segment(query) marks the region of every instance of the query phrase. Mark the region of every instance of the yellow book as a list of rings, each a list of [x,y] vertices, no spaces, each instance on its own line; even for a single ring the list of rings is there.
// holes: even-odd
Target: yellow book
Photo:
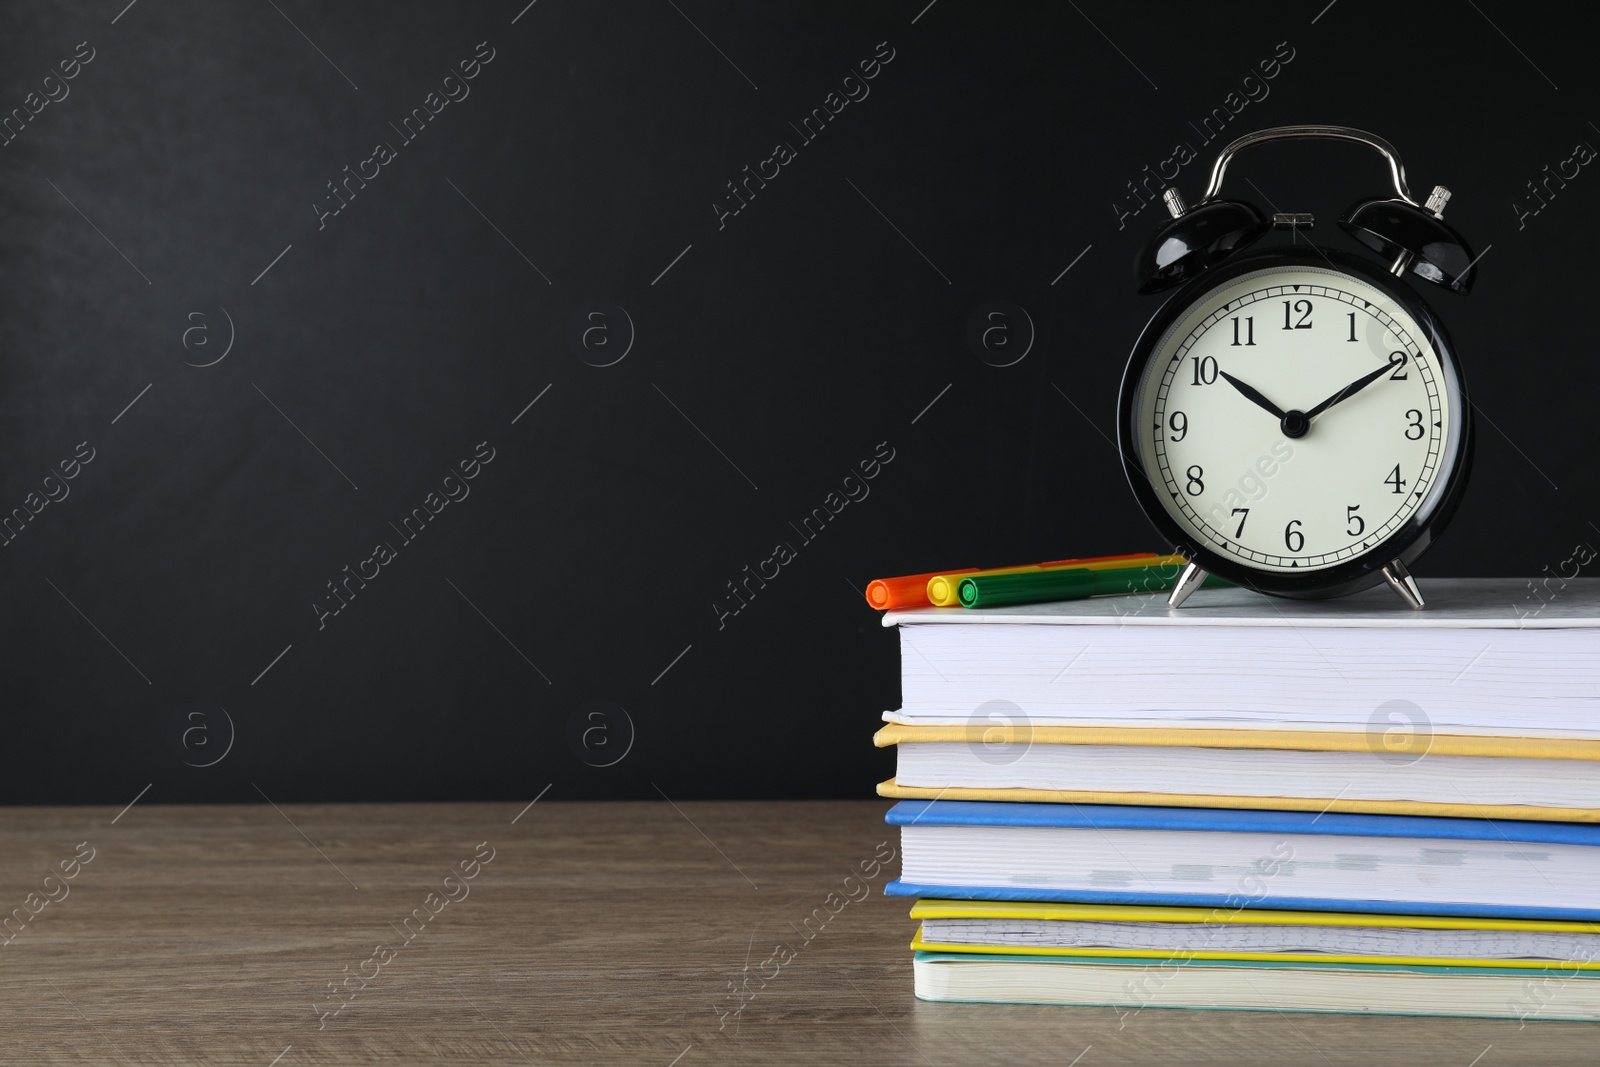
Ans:
[[[1163,965],[1191,960],[1244,960],[1285,963],[1340,963],[1418,966],[1473,966],[1600,971],[1600,923],[1273,910],[942,900],[920,900],[910,913],[923,924],[910,947],[917,951],[1003,955],[1095,957],[1160,961]]]
[[[1323,751],[1371,751],[1375,742],[1368,732],[1205,728],[1037,726],[979,721],[960,725],[909,725],[891,722],[876,731],[873,740],[876,747],[888,747],[907,742],[924,742],[1001,744],[1062,744],[1245,749],[1285,749]],[[1600,740],[1439,734],[1424,737],[1430,755],[1574,759],[1600,761]],[[1385,750],[1398,743],[1391,735]]]
[[[880,795],[893,798],[1253,809],[1600,823],[1600,740],[1429,734],[1425,731],[1338,731],[1047,726],[978,722],[967,725],[886,725],[874,735],[878,747],[897,746],[897,775],[877,787]]]
[[[1451,930],[1499,930],[1529,932],[1600,934],[1600,922],[1435,915],[1413,915],[1272,909],[1101,904],[1039,901],[998,901],[926,898],[917,900],[908,914],[913,919],[1081,920],[1085,921],[1152,922],[1203,924],[1225,922],[1256,925],[1380,927]]]

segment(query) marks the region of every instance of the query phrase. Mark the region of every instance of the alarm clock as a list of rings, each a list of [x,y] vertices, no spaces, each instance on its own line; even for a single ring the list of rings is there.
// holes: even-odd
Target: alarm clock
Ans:
[[[1162,196],[1170,216],[1135,261],[1140,293],[1171,292],[1144,329],[1129,358],[1119,397],[1119,443],[1126,475],[1139,504],[1159,531],[1189,560],[1168,601],[1175,609],[1212,574],[1263,593],[1300,599],[1340,596],[1386,582],[1414,609],[1424,604],[1408,566],[1439,536],[1465,490],[1472,452],[1471,411],[1455,349],[1441,321],[1412,285],[1417,280],[1464,295],[1473,283],[1475,259],[1462,237],[1440,217],[1451,192],[1437,185],[1423,204],[1411,198],[1400,158],[1388,141],[1367,132],[1339,126],[1287,126],[1247,134],[1220,151],[1204,196],[1192,207],[1170,186]],[[1366,145],[1386,160],[1395,196],[1358,201],[1339,220],[1340,227],[1376,255],[1376,260],[1312,244],[1300,235],[1315,222],[1310,213],[1264,213],[1251,203],[1219,197],[1228,163],[1248,147],[1287,139],[1329,139]],[[1246,251],[1271,230],[1290,230],[1289,243]]]

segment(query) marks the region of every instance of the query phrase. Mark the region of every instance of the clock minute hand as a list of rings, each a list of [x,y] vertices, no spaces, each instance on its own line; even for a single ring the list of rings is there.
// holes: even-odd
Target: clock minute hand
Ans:
[[[1313,418],[1358,392],[1391,371],[1392,367],[1387,364],[1347,385],[1340,390],[1305,413],[1307,419]]]
[[[1284,418],[1286,413],[1255,388],[1224,371],[1219,373],[1242,395],[1280,420]]]

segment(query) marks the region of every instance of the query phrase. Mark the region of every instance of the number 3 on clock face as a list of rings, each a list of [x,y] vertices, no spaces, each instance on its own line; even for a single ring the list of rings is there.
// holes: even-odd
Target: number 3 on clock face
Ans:
[[[1140,502],[1166,535],[1208,570],[1246,585],[1292,596],[1332,595],[1370,584],[1388,561],[1419,554],[1453,509],[1462,487],[1470,448],[1468,411],[1452,348],[1436,318],[1407,286],[1348,256],[1311,257],[1277,251],[1238,257],[1179,291],[1150,323],[1129,361],[1119,416],[1125,465]]]

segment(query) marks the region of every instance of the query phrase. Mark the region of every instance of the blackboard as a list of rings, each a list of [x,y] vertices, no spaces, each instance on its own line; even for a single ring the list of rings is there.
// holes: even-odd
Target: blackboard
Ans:
[[[6,5],[0,63],[0,413],[5,741],[0,801],[19,803],[445,799],[866,796],[893,768],[869,737],[898,696],[896,641],[860,596],[870,577],[1161,547],[1128,493],[1110,438],[1122,363],[1155,301],[1134,295],[1131,260],[1162,215],[1153,198],[1168,173],[1193,198],[1221,142],[1271,124],[1330,121],[1375,130],[1402,150],[1414,187],[1451,186],[1450,217],[1483,256],[1473,295],[1430,294],[1459,344],[1481,421],[1474,480],[1452,529],[1416,568],[1421,576],[1567,573],[1596,528],[1591,317],[1596,71],[1581,27],[1490,2],[1453,9],[1353,3],[1189,5],[897,3],[740,4],[699,0],[466,4],[98,1]],[[1242,195],[1320,218],[1311,239],[1352,248],[1331,220],[1385,182],[1377,157],[1339,146],[1288,145],[1239,164]]]

